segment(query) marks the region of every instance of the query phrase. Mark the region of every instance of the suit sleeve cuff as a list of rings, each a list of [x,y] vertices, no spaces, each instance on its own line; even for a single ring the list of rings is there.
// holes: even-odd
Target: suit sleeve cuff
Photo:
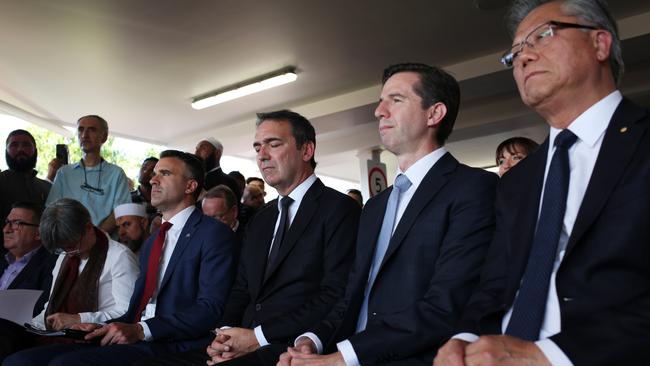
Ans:
[[[317,349],[317,354],[322,354],[323,352],[323,347],[322,343],[317,335],[311,332],[306,332],[308,333],[303,333],[302,335],[298,336],[294,342],[294,346],[297,346],[298,343],[301,338],[306,337],[310,339],[315,345]]]
[[[472,333],[460,333],[455,335],[450,339],[455,339],[462,340],[467,342],[472,343],[478,340],[479,338],[480,337]]]
[[[346,366],[360,366],[360,364],[357,356],[350,341],[349,340],[345,340],[337,343],[337,347],[339,351],[342,355],[344,359]]]
[[[268,345],[269,345],[269,343],[265,337],[263,332],[261,326],[258,326],[254,328],[254,333],[257,340],[261,348],[262,347]]]
[[[142,321],[138,323],[141,327],[142,327],[144,335],[144,341],[145,341],[149,342],[153,340],[153,336],[146,322]]]
[[[549,339],[544,339],[535,342],[536,346],[538,347],[553,366],[573,366],[573,364],[563,351],[553,341]]]

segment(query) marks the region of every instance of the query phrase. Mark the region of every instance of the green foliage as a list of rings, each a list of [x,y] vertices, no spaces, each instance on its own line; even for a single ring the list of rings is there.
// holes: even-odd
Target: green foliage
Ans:
[[[38,126],[32,125],[26,129],[33,135],[36,141],[38,152],[38,157],[36,169],[39,177],[44,178],[47,176],[48,164],[56,156],[56,144],[67,144],[69,152],[69,162],[72,163],[81,160],[82,153],[77,138],[66,137]],[[102,147],[102,157],[107,161],[121,167],[126,172],[127,176],[137,182],[137,173],[143,160],[147,157],[152,156],[158,156],[161,150],[155,146],[142,143],[141,149],[140,153],[127,153],[118,147],[113,136],[109,136],[106,142]]]

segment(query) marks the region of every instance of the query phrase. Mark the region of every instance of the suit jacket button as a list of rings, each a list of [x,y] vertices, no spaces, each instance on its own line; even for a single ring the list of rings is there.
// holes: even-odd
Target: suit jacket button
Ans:
[[[376,312],[372,312],[372,316],[376,316],[378,314]]]
[[[569,302],[574,300],[574,298],[570,297],[564,297],[561,299],[565,302]]]
[[[262,308],[261,303],[260,305],[259,303],[255,305],[255,310],[257,311],[261,311]]]

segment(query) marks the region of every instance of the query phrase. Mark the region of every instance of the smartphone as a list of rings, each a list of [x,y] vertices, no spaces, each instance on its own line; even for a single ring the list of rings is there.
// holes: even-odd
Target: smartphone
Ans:
[[[68,149],[67,145],[63,144],[57,144],[56,147],[56,158],[64,164],[64,165],[68,164]]]

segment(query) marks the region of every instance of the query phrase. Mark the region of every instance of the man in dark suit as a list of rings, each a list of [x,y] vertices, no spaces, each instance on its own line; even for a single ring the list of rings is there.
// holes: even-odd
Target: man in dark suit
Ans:
[[[43,290],[43,293],[35,305],[33,313],[35,315],[41,311],[48,297],[52,279],[52,270],[57,258],[42,247],[38,227],[43,209],[39,204],[28,202],[16,202],[9,213],[3,226],[4,238],[4,248],[9,251],[0,260],[0,290],[23,289]],[[0,361],[10,354],[24,347],[28,342],[24,328],[6,320],[0,318]]]
[[[10,365],[104,365],[127,364],[147,356],[184,351],[209,344],[210,338],[205,335],[222,315],[224,305],[232,280],[231,264],[233,233],[226,225],[202,214],[194,206],[204,175],[201,163],[194,155],[177,151],[169,150],[161,153],[152,178],[152,203],[163,213],[163,222],[159,231],[150,237],[141,249],[140,262],[141,273],[136,282],[127,313],[104,326],[97,324],[80,324],[76,328],[92,331],[85,339],[99,341],[102,347],[86,344],[41,347],[15,354],[5,361]]]
[[[537,151],[504,175],[497,191],[497,229],[477,292],[472,296],[456,336],[440,349],[434,365],[624,365],[645,363],[650,336],[650,268],[648,260],[650,205],[650,116],[647,110],[634,105],[615,89],[623,69],[616,24],[603,1],[549,1],[535,6],[516,1],[510,13],[514,32],[514,45],[504,57],[505,64],[511,66],[523,101],[543,116],[550,126],[550,136]]]
[[[394,186],[368,201],[361,216],[355,261],[346,289],[346,294],[325,319],[296,340],[296,346],[280,357],[280,365],[369,365],[392,362],[410,365],[430,364],[434,354],[430,349],[431,343],[440,342],[450,336],[463,307],[478,279],[479,270],[493,232],[493,199],[497,177],[493,174],[460,164],[443,146],[452,130],[460,98],[459,86],[454,78],[440,69],[421,64],[398,64],[385,69],[380,101],[374,114],[379,118],[379,130],[383,145],[397,157],[398,171]]]
[[[234,192],[237,197],[238,203],[241,198],[242,192],[236,181],[222,170],[219,163],[223,153],[223,146],[220,141],[219,141],[211,137],[207,139],[200,141],[195,148],[195,154],[202,159],[205,165],[206,173],[203,187],[206,191],[220,184],[223,184],[227,186]]]
[[[43,290],[44,292],[34,308],[34,315],[40,311],[47,300],[52,278],[52,270],[57,258],[42,247],[38,228],[43,208],[39,204],[28,202],[17,202],[12,205],[12,208],[3,224],[4,242],[4,247],[7,251],[4,258],[0,258],[0,290],[11,289],[32,289]]]
[[[309,121],[297,113],[283,110],[275,112],[258,114],[254,144],[259,168],[268,184],[279,192],[280,198],[271,202],[259,211],[248,226],[237,277],[227,303],[223,319],[216,325],[234,328],[221,328],[210,347],[193,352],[180,354],[173,358],[152,360],[151,364],[173,364],[204,365],[206,361],[222,362],[226,365],[244,365],[275,364],[280,353],[286,349],[287,344],[326,315],[343,293],[353,255],[360,208],[343,194],[325,186],[314,174],[315,130]]]

